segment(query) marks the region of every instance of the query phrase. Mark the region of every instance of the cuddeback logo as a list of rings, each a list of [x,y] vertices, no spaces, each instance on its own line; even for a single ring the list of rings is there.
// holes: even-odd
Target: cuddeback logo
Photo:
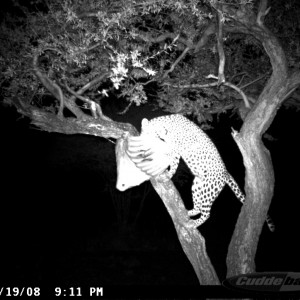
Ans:
[[[300,292],[300,273],[286,272],[273,272],[271,273],[259,273],[245,274],[229,278],[224,280],[222,284],[226,287],[233,289],[239,290],[261,292]]]

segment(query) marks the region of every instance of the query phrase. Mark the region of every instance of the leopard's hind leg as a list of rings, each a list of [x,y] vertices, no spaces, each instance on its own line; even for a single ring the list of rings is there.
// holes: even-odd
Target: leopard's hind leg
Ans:
[[[195,220],[195,228],[201,225],[209,218],[210,214],[211,207],[214,201],[217,197],[225,185],[225,181],[216,181],[218,182],[213,181],[209,182],[208,177],[201,177],[195,176],[193,183],[192,190],[193,201],[194,207],[193,209],[188,211],[188,216],[194,216],[201,213],[200,219]]]

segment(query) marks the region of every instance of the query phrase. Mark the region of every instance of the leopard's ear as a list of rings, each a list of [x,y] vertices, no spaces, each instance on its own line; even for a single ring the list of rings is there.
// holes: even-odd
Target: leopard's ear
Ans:
[[[142,131],[143,129],[147,128],[148,124],[149,124],[149,120],[145,118],[143,120],[142,118],[141,127]]]

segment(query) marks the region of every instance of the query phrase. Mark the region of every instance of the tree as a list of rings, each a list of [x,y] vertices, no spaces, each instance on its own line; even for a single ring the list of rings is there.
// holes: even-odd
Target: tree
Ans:
[[[30,118],[34,125],[45,131],[69,134],[81,133],[108,138],[119,139],[125,131],[136,136],[137,130],[130,124],[116,122],[102,113],[101,102],[105,96],[127,98],[128,106],[124,113],[134,104],[139,105],[148,101],[155,102],[160,108],[171,112],[194,116],[203,127],[208,126],[213,116],[231,110],[237,111],[244,122],[241,130],[233,135],[242,154],[246,170],[245,189],[247,198],[240,215],[230,244],[227,261],[228,276],[255,271],[254,257],[262,227],[272,198],[274,186],[274,174],[270,156],[261,139],[275,117],[277,109],[283,104],[297,107],[299,98],[297,91],[300,83],[299,54],[299,41],[294,39],[299,22],[296,17],[300,7],[292,0],[282,3],[274,2],[274,11],[268,7],[266,0],[256,1],[230,1],[224,2],[191,0],[115,1],[47,1],[37,0],[25,7],[18,1],[11,2],[17,12],[13,15],[7,13],[1,27],[2,39],[6,42],[1,44],[1,86],[4,103],[16,107],[19,113]],[[197,230],[191,230],[186,227],[188,220],[183,204],[172,182],[164,183],[151,179],[152,184],[163,200],[174,221],[179,239],[197,274],[200,283],[216,285],[219,281],[206,253],[204,239]],[[267,28],[271,27],[276,34],[283,34],[284,47],[280,44],[277,36]],[[49,91],[53,98],[49,102]],[[283,22],[274,22],[275,18]]]

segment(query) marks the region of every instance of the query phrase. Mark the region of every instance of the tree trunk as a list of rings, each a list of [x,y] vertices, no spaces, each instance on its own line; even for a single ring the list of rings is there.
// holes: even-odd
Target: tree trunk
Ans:
[[[279,107],[289,94],[295,90],[300,83],[300,71],[289,74],[285,55],[283,50],[277,39],[263,26],[262,20],[259,16],[264,16],[266,5],[266,1],[262,1],[261,5],[256,24],[241,31],[252,34],[262,42],[265,50],[269,56],[273,71],[272,75],[254,106],[247,116],[239,134],[234,133],[234,138],[242,154],[244,163],[246,170],[245,184],[246,200],[242,208],[229,248],[227,259],[227,277],[254,272],[255,270],[255,264],[254,260],[259,239],[261,232],[274,191],[274,173],[270,153],[265,147],[261,139],[262,136],[269,127],[273,120]]]
[[[262,134],[266,131],[274,118],[279,107],[291,90],[300,84],[300,72],[286,78],[280,73],[274,73],[264,91],[257,104],[249,114],[239,134],[234,134],[234,138],[243,156],[243,159],[246,170],[245,184],[246,200],[242,208],[229,248],[227,259],[227,277],[254,272],[255,268],[254,260],[259,238],[273,195],[275,179],[270,153],[265,147],[261,139]]]
[[[182,200],[172,181],[169,181],[165,183],[160,183],[153,179],[151,181],[154,188],[161,198],[169,213],[172,219],[177,232],[178,238],[185,253],[192,265],[201,285],[219,285],[220,283],[216,273],[206,252],[205,239],[198,230],[187,226],[189,219]]]
[[[246,172],[246,186],[245,188],[247,197],[238,220],[229,248],[227,259],[228,277],[240,274],[250,273],[255,271],[255,266],[254,259],[260,234],[273,196],[274,184],[274,173],[271,158],[269,152],[264,146],[259,135],[253,126],[251,130],[245,135],[237,135],[235,139],[243,155]]]
[[[192,265],[201,284],[206,285],[215,285],[220,284],[219,280],[206,252],[205,240],[198,230],[189,226],[190,220],[182,200],[177,190],[172,181],[164,182],[160,182],[152,178],[151,182],[158,195],[160,196],[170,215],[174,224],[180,242],[184,251]],[[129,183],[120,179],[120,178],[124,178],[124,175],[129,176],[142,176],[142,174],[138,175],[140,171],[133,163],[129,164],[123,162],[129,159],[125,152],[126,144],[122,138],[117,141],[116,148],[116,154],[118,175],[117,186],[122,187],[122,182],[126,188],[126,186],[135,186],[135,181],[139,184],[144,181],[150,178],[145,178],[141,181],[136,178],[131,178],[134,180]]]

